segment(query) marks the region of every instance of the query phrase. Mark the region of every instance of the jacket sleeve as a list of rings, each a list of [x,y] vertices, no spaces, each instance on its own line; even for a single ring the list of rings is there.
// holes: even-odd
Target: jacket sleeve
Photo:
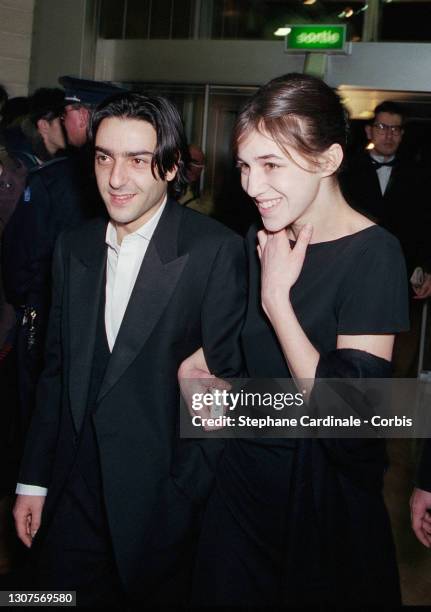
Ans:
[[[243,239],[232,233],[221,245],[215,259],[208,279],[201,312],[201,324],[204,354],[210,371],[218,377],[244,377],[242,355],[240,347],[240,337],[246,304],[247,273]],[[191,500],[200,504],[206,500],[214,483],[215,470],[224,447],[224,439],[212,439],[208,436],[203,438],[181,439],[173,470],[174,483]]]
[[[50,313],[46,346],[45,351],[45,367],[38,383],[36,407],[27,437],[18,482],[45,487],[49,487],[53,461],[57,443],[60,413],[61,397],[62,360],[61,339],[61,330],[64,284],[64,266],[62,237],[60,238],[55,249],[53,264],[52,304]]]
[[[217,254],[209,277],[203,302],[201,319],[202,323],[203,351],[211,373],[221,377],[239,377],[244,374],[244,366],[240,344],[240,336],[245,314],[247,294],[247,272],[244,242],[239,236],[232,233],[221,245]]]

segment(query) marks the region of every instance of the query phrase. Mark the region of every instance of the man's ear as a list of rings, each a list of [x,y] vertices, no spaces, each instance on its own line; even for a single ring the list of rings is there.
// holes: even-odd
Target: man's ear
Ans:
[[[165,179],[167,182],[171,182],[176,177],[177,171],[178,169],[176,165],[172,168],[173,169],[167,171],[165,175]]]
[[[36,125],[38,130],[41,135],[45,135],[48,131],[49,127],[49,123],[46,119],[40,118],[42,119],[37,120]]]
[[[366,135],[369,141],[372,141],[373,137],[372,136],[372,126],[370,125],[366,125],[365,128]]]
[[[320,171],[323,177],[332,175],[337,171],[343,160],[344,155],[343,150],[340,144],[334,143],[321,155],[320,162],[321,169]]]
[[[83,128],[88,126],[90,117],[90,110],[85,107],[79,107],[78,112],[79,112],[80,122],[80,126]]]

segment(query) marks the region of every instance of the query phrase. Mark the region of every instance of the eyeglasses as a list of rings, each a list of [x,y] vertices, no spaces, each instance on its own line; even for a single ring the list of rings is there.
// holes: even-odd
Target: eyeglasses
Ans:
[[[190,164],[192,167],[202,169],[205,167],[205,163],[191,159]]]
[[[373,127],[380,133],[390,132],[391,133],[395,135],[400,135],[402,130],[403,129],[401,125],[389,125],[379,122],[373,124]]]

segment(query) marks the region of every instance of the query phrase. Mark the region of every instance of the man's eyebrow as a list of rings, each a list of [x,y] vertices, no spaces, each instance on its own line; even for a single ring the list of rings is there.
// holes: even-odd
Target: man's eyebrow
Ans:
[[[154,152],[146,150],[142,150],[138,151],[128,151],[120,153],[120,156],[129,158],[138,156],[147,155],[153,156]],[[110,157],[115,157],[115,153],[103,147],[95,145],[95,150],[104,154]]]

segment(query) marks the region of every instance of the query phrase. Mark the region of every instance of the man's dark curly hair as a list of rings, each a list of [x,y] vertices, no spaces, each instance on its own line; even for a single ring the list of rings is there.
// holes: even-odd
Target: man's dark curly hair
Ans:
[[[152,173],[155,178],[159,177],[164,181],[167,172],[176,169],[176,177],[168,183],[168,190],[174,197],[178,197],[184,192],[187,185],[187,173],[190,157],[183,126],[178,110],[169,100],[160,96],[149,96],[130,92],[117,94],[103,101],[95,110],[91,118],[90,131],[90,136],[94,144],[98,128],[103,120],[109,118],[131,119],[144,121],[150,124],[156,131],[157,141],[152,160]]]

